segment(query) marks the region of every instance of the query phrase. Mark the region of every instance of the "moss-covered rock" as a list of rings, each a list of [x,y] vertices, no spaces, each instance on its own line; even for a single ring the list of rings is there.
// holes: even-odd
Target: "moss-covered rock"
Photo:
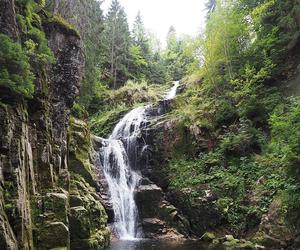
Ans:
[[[60,222],[48,222],[50,223],[46,223],[41,227],[39,228],[40,232],[39,231],[38,235],[35,240],[36,240],[36,247],[39,249],[51,249],[60,248],[69,249],[70,243],[69,230],[67,226],[64,223]]]
[[[215,233],[207,232],[201,236],[201,240],[203,241],[210,242],[214,242],[212,241],[216,239],[216,236],[213,234]]]
[[[99,190],[99,187],[95,172],[95,167],[92,160],[94,152],[91,146],[91,137],[86,123],[82,121],[74,119],[71,119],[71,128],[69,133],[70,149],[70,154],[69,158],[71,175],[70,188],[70,200],[69,221],[70,227],[71,249],[102,249],[108,245],[110,238],[110,233],[107,226],[107,215],[101,202],[101,198],[99,194],[96,190]]]

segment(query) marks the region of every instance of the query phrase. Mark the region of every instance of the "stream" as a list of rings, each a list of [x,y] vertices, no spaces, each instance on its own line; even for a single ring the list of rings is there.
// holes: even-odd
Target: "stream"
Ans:
[[[205,250],[210,249],[221,250],[225,248],[218,247],[214,248],[210,248],[206,245],[201,242],[195,241],[174,242],[170,241],[156,240],[140,240],[138,241],[120,241],[112,242],[111,245],[105,250]]]

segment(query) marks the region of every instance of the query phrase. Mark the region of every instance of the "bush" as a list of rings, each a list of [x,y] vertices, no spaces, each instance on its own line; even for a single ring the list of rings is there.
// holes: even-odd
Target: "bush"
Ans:
[[[288,171],[291,176],[295,177],[300,179],[300,119],[300,98],[290,98],[287,105],[280,105],[277,109],[271,116],[270,120],[271,126],[272,141],[269,150],[273,152],[280,159],[282,164]]]
[[[52,52],[48,46],[46,37],[45,36],[44,32],[36,28],[32,28],[32,29],[28,31],[27,36],[29,38],[25,43],[26,48],[29,56],[36,62],[36,65],[44,64],[49,63],[53,63],[54,61],[54,56]]]
[[[83,106],[78,103],[75,103],[72,108],[71,112],[74,117],[80,119],[85,120],[87,119],[89,114],[88,113]]]
[[[34,76],[30,69],[29,59],[19,43],[12,40],[6,35],[0,33],[0,85],[6,86],[10,89],[15,92],[23,95],[27,97],[31,97],[34,91],[34,86],[33,84]]]

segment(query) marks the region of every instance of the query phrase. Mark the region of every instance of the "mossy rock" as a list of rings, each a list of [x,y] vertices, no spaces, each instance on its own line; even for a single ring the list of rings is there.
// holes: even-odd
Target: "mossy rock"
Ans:
[[[71,236],[71,240],[82,239],[86,239],[90,237],[91,231],[91,222],[89,219],[88,211],[82,206],[78,207],[76,207],[70,208],[69,219],[70,228]]]
[[[202,234],[201,240],[207,242],[213,242],[216,238],[216,237],[213,233],[209,232],[206,232],[203,236]]]
[[[234,247],[238,246],[239,242],[239,240],[237,239],[232,239],[234,240],[226,241],[222,244],[227,247]]]
[[[60,222],[51,222],[49,223],[45,223],[43,227],[40,227],[36,233],[38,235],[35,240],[36,240],[36,244],[37,248],[42,250],[51,249],[69,249],[70,240],[69,235],[69,230],[67,226],[64,223]]]

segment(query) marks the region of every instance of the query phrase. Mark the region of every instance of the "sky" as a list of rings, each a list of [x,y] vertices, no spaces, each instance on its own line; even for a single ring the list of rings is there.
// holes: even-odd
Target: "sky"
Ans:
[[[204,7],[205,0],[119,0],[122,6],[124,7],[128,17],[130,27],[131,28],[138,11],[140,11],[146,28],[150,31],[156,33],[163,45],[170,26],[173,25],[178,35],[186,34],[194,36],[204,27],[205,14]],[[104,0],[102,6],[105,14],[110,5],[111,0]]]

